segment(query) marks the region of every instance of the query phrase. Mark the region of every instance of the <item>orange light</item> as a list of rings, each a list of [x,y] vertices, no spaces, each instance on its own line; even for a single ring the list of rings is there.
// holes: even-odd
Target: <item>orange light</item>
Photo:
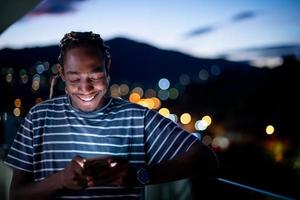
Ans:
[[[140,101],[141,97],[139,94],[134,92],[135,93],[131,93],[129,97],[129,101],[133,103],[138,103]]]
[[[17,98],[18,99],[15,99],[14,103],[15,107],[20,108],[21,106],[21,99]]]
[[[161,101],[156,97],[152,97],[154,98],[151,98],[154,103],[153,109],[159,109],[161,105]]]

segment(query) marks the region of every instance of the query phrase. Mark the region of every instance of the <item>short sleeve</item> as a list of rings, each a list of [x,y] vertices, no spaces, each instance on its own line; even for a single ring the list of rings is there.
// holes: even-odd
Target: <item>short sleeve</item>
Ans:
[[[191,147],[194,142],[200,142],[197,137],[179,127],[179,125],[169,119],[164,117],[157,112],[152,110],[147,110],[145,118],[145,147],[147,164],[159,163],[165,160],[169,160],[174,158],[179,155],[187,151]]]
[[[30,111],[26,117],[25,116],[24,122],[23,122],[18,130],[14,140],[11,147],[10,148],[6,159],[4,163],[9,166],[20,170],[29,172],[33,172],[33,127],[32,118],[30,113]]]

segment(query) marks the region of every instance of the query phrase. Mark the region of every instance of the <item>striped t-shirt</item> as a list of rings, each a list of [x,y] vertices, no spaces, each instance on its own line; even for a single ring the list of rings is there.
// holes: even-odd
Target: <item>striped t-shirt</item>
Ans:
[[[6,159],[5,163],[13,168],[33,173],[34,181],[40,181],[54,173],[63,169],[71,161],[74,156],[79,155],[86,158],[106,155],[123,157],[138,168],[147,165],[161,162],[175,157],[188,150],[193,143],[198,141],[196,137],[180,128],[176,123],[162,116],[157,112],[140,106],[121,99],[114,98],[110,98],[107,104],[102,108],[92,112],[82,112],[73,107],[70,103],[69,97],[65,95],[44,102],[35,106],[30,110],[23,123],[20,127]],[[105,199],[140,199],[142,188],[138,187],[128,188],[103,186],[99,187],[89,187],[83,190],[65,190],[60,193],[59,198],[68,199],[84,198]]]

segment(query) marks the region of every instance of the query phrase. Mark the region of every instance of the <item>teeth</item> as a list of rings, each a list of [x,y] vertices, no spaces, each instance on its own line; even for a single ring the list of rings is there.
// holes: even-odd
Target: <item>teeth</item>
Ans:
[[[86,98],[88,97],[79,97],[80,99],[86,102],[88,102],[92,100],[92,98],[93,100],[95,96],[90,97]]]

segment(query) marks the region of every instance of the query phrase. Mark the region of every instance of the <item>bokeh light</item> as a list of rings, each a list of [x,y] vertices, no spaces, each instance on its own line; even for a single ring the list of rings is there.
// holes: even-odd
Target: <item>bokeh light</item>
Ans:
[[[208,135],[205,135],[202,139],[202,143],[206,145],[210,145],[212,142],[212,137]]]
[[[118,84],[114,84],[110,86],[110,93],[112,97],[117,98],[115,97],[120,97],[121,93],[120,95],[120,89]]]
[[[216,76],[220,75],[221,71],[220,67],[217,65],[213,65],[212,67],[211,65],[210,71],[212,75]]]
[[[159,109],[161,106],[161,101],[157,98],[155,97],[153,97],[151,98],[154,103],[154,105],[153,109]]]
[[[19,117],[21,115],[21,111],[20,108],[16,108],[13,110],[13,114],[17,117]]]
[[[212,120],[210,116],[208,115],[204,115],[206,116],[202,117],[202,121],[207,124],[205,125],[208,126],[212,123]]]
[[[14,103],[15,107],[20,108],[21,106],[21,102],[22,104],[21,99],[17,98],[18,99],[15,99]]]
[[[199,75],[199,79],[205,81],[209,78],[209,74],[207,70],[203,69],[201,71],[200,69]]]
[[[159,111],[160,114],[165,117],[169,117],[170,113],[169,109],[165,108],[161,108]]]
[[[158,95],[159,99],[163,100],[164,101],[168,99],[169,97],[169,91],[167,90],[159,90]]]
[[[8,83],[12,82],[13,76],[11,73],[9,73],[5,76],[7,77],[5,78]]]
[[[54,75],[58,74],[58,68],[56,64],[54,64],[53,66],[52,64],[51,71]]]
[[[207,123],[206,122],[202,120],[197,120],[199,121],[196,121],[195,125],[195,129],[199,131],[202,131],[207,129]]]
[[[230,143],[228,138],[227,138],[223,136],[219,136],[215,137],[212,141],[212,146],[213,148],[217,148],[221,150],[224,150],[228,148]]]
[[[179,93],[178,89],[174,88],[170,88],[169,91],[169,98],[173,100],[177,99],[179,95]]]
[[[121,84],[119,88],[119,93],[120,91],[121,96],[124,96],[128,94],[129,92],[129,86],[126,84]]]
[[[180,84],[185,86],[189,84],[190,82],[190,77],[186,74],[181,74],[179,78],[179,80]]]
[[[163,78],[159,80],[158,85],[161,90],[166,90],[170,87],[170,83],[168,79],[164,78]]]
[[[169,114],[168,118],[172,120],[173,122],[177,123],[178,122],[178,118],[176,114]]]
[[[42,74],[44,72],[45,68],[43,64],[41,63],[37,65],[36,64],[35,70],[36,68],[36,72],[39,74]]]
[[[132,92],[134,93],[131,93],[129,97],[129,101],[133,103],[138,103],[140,101],[141,97],[138,93]]]
[[[135,93],[140,94],[138,95],[142,98],[144,93],[143,89],[140,87],[135,87],[132,91],[131,93]]]
[[[265,130],[268,135],[269,135],[273,134],[275,130],[274,126],[270,125],[269,124],[266,128],[266,130]]]
[[[21,77],[21,82],[24,84],[28,83],[29,79],[28,75],[26,74],[22,76]]]
[[[188,113],[183,113],[180,117],[180,122],[183,124],[187,124],[191,122],[191,115]]]
[[[156,96],[156,91],[153,89],[147,89],[145,92],[145,97],[147,98],[151,98]]]
[[[27,74],[26,70],[25,69],[21,69],[19,72],[19,76],[21,77]]]

